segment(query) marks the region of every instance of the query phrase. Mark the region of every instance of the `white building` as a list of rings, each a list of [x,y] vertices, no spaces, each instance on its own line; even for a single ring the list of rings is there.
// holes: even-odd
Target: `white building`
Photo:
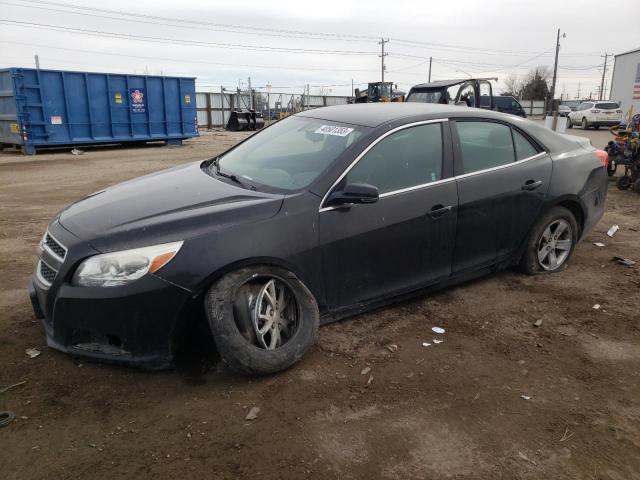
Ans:
[[[640,48],[616,55],[610,92],[610,100],[620,101],[625,114],[633,105],[633,113],[636,114],[640,113]]]

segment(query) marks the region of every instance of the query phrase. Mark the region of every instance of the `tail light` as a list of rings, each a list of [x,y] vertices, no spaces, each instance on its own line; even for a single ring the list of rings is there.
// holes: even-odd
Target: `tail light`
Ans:
[[[594,113],[600,113],[601,111],[596,109],[592,109],[591,112]]]
[[[604,168],[607,168],[608,164],[608,153],[603,150],[599,149],[596,149],[594,153],[598,158],[601,162]]]
[[[620,113],[619,114],[623,113],[622,110],[616,110],[616,113]]]

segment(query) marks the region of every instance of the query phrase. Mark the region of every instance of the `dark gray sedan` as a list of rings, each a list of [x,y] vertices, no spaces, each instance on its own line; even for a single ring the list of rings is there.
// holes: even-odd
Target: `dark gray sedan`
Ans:
[[[311,347],[319,325],[401,299],[515,265],[526,274],[557,272],[565,268],[578,241],[590,231],[603,214],[607,187],[606,162],[590,144],[546,130],[531,121],[495,112],[443,105],[413,103],[343,105],[304,112],[270,126],[216,158],[163,171],[105,189],[67,207],[52,222],[44,236],[30,291],[36,316],[42,318],[49,345],[65,352],[116,362],[162,368],[172,363],[177,333],[188,323],[206,319],[222,359],[234,369],[251,373],[271,373],[291,366]]]

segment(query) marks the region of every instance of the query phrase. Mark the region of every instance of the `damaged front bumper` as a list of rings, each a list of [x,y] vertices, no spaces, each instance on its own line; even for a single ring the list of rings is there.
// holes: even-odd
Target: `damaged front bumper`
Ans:
[[[49,227],[47,234],[57,243],[48,245],[41,243],[38,264],[29,284],[29,294],[36,317],[42,320],[48,344],[52,348],[71,354],[110,362],[156,369],[166,368],[172,365],[175,333],[184,310],[191,300],[192,293],[153,274],[148,274],[139,279],[125,285],[110,287],[83,287],[71,285],[70,280],[77,265],[85,258],[100,253],[65,229],[55,220]]]
[[[110,362],[159,369],[171,367],[173,359],[173,338],[184,306],[190,299],[189,292],[152,275],[148,275],[126,286],[103,288],[76,287],[65,283],[57,289],[51,303],[43,296],[53,292],[43,290],[36,276],[32,277],[29,292],[35,315],[42,320],[48,344],[51,348],[71,354]],[[49,310],[45,309],[48,303],[53,307]]]

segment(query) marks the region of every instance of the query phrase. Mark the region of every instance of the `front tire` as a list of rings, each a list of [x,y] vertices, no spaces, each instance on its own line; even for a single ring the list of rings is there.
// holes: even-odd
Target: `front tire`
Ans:
[[[572,127],[573,129],[573,123],[572,121],[568,116],[567,121],[567,128],[571,129]]]
[[[551,209],[540,217],[531,230],[524,252],[519,264],[520,270],[530,275],[542,273],[555,273],[565,269],[572,255],[580,233],[579,227],[573,214],[566,208],[558,206]]]
[[[585,117],[583,117],[581,123],[582,128],[583,130],[587,130],[589,127],[587,120]]]
[[[279,267],[256,266],[237,270],[226,275],[212,285],[205,297],[205,310],[214,339],[222,360],[233,370],[243,373],[263,375],[285,370],[298,361],[314,343],[318,335],[319,317],[318,306],[311,292],[293,273]]]

